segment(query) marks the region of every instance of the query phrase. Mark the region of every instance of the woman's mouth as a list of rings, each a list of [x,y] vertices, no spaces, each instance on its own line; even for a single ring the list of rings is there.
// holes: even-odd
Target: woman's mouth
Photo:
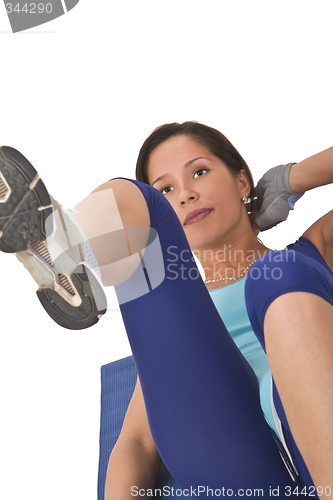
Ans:
[[[193,224],[202,220],[208,216],[212,211],[212,209],[206,208],[201,208],[203,209],[198,209],[194,211],[189,213],[186,217],[184,221],[184,225],[188,225]]]

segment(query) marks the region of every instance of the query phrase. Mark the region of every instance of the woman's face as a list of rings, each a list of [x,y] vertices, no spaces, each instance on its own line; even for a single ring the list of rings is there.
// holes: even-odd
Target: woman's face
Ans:
[[[167,140],[154,149],[150,156],[148,166],[148,182],[161,192],[170,202],[183,226],[190,245],[193,249],[221,247],[221,245],[234,241],[241,231],[248,230],[250,225],[244,205],[241,199],[245,192],[250,192],[250,185],[244,170],[234,176],[220,159],[213,155],[206,147],[185,135],[180,135]]]

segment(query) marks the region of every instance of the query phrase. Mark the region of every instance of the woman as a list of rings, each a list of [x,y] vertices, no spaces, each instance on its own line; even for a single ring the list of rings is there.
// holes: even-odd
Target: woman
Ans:
[[[106,498],[131,498],[131,487],[135,485],[144,490],[154,485],[161,457],[181,485],[188,488],[205,484],[211,488],[248,489],[262,488],[265,497],[272,496],[271,487],[282,497],[293,494],[294,484],[283,462],[261,410],[256,377],[230,338],[206,289],[213,292],[229,284],[230,289],[246,281],[248,305],[252,322],[256,323],[256,294],[268,280],[270,250],[256,239],[244,204],[253,186],[251,176],[244,161],[222,135],[199,124],[188,123],[159,129],[146,142],[137,161],[141,179],[158,189],[120,179],[102,185],[77,207],[77,218],[89,241],[100,267],[104,285],[115,284],[140,378],[127,413],[121,435],[111,456],[106,487]],[[332,297],[321,292],[285,289],[257,313],[264,311],[264,339],[260,337],[262,326],[258,320],[257,334],[262,343],[266,342],[268,358],[283,406],[275,390],[274,398],[293,459],[300,468],[302,493],[313,494],[311,479],[298,451],[302,454],[319,494],[330,495],[329,487],[332,483],[331,427],[332,401],[330,385],[332,378]],[[287,253],[280,255],[283,282],[292,267],[307,271],[306,264],[315,262],[309,274],[321,274],[329,290],[332,265],[329,255],[331,215],[329,214],[308,229],[301,243],[318,253],[310,258],[299,250],[293,253],[305,256],[301,264],[286,263]],[[290,184],[295,194],[332,181],[332,151],[329,150],[290,168]],[[156,229],[164,260],[165,276],[154,281],[158,257],[152,259],[150,250],[156,239],[155,233],[144,228]],[[187,240],[203,265],[208,279],[205,287],[190,259]],[[110,210],[122,219],[108,229]],[[138,271],[147,277],[149,293],[144,293]],[[222,143],[223,157],[215,148],[217,133]],[[273,295],[271,288],[279,280],[272,278],[265,293]],[[138,267],[138,254],[142,249],[144,266]],[[119,239],[126,238],[128,248],[119,244]],[[133,237],[132,226],[138,227]],[[171,204],[181,224],[176,219]]]

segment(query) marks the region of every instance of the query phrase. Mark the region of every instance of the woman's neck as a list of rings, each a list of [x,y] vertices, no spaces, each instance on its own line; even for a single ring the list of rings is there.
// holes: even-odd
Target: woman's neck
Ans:
[[[230,284],[246,275],[253,263],[261,256],[270,251],[266,246],[262,243],[251,233],[231,242],[222,242],[209,248],[193,249],[194,254],[197,256],[205,272],[207,289],[212,290]]]

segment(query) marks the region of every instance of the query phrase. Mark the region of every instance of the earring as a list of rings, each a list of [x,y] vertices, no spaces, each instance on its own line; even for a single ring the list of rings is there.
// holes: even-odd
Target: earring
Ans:
[[[247,192],[245,193],[244,194],[242,198],[242,202],[243,200],[244,204],[248,203],[248,194]]]

